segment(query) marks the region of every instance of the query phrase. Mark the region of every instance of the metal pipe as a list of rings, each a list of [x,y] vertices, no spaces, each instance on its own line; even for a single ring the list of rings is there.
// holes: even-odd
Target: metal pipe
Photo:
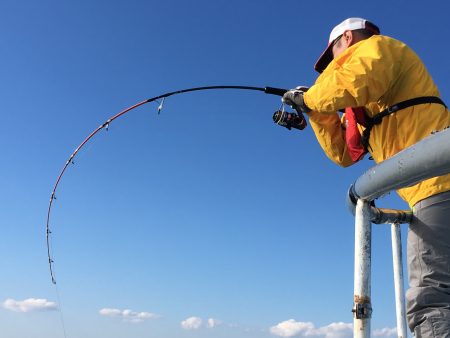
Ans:
[[[396,223],[402,224],[403,223],[410,223],[412,216],[412,211],[407,210],[381,209],[371,205],[370,208],[370,218],[371,222],[376,224],[389,223],[389,224]],[[350,189],[347,195],[346,203],[349,210],[355,216],[356,202],[357,200]]]
[[[404,292],[404,284],[403,271],[402,256],[401,233],[400,224],[392,224],[391,227],[392,249],[393,255],[393,268],[394,274],[395,296],[396,311],[397,331],[398,338],[406,338],[407,336],[405,309]]]
[[[412,146],[407,148],[381,163],[373,167],[357,179],[350,189],[354,197],[366,200],[371,201],[391,191],[410,186],[429,178],[446,174],[450,172],[450,128],[444,130],[433,134]]]
[[[384,209],[373,207],[370,208],[371,218],[371,222],[376,224],[389,223],[396,223],[400,224],[405,223],[410,223],[413,215],[412,211],[402,210]]]
[[[412,217],[412,211],[408,210],[399,210],[391,209],[377,208],[371,204],[370,209],[370,219],[372,223],[379,224],[386,223],[390,224],[395,223],[401,224],[410,222]],[[353,194],[351,188],[350,188],[348,192],[346,201],[347,207],[351,213],[355,216],[356,203],[357,199]]]
[[[409,210],[401,210],[378,208],[370,206],[369,212],[371,213],[369,217],[372,223],[377,224],[389,224],[396,223],[401,224],[406,223],[410,223],[413,213]],[[347,205],[352,207],[350,210],[354,216],[356,207],[355,204],[349,203],[347,200]]]
[[[370,296],[371,298],[371,287],[370,283],[371,277],[371,234],[370,207],[367,202],[359,199],[356,206],[355,229],[355,250],[354,283],[354,305],[352,310],[354,318],[354,338],[370,338],[370,321],[372,310]]]

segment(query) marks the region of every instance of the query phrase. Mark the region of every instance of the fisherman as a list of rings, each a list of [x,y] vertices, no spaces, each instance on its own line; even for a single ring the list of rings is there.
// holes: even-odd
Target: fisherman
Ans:
[[[380,30],[376,25],[362,18],[348,18],[331,30],[328,46],[315,65],[315,69],[321,74],[310,88],[298,87],[287,92],[283,97],[283,102],[296,107],[309,116],[310,123],[323,150],[332,161],[344,167],[349,166],[362,159],[367,152],[379,163],[437,131],[447,128],[450,124],[450,115],[433,80],[419,57],[405,44],[387,36],[380,35]],[[409,226],[407,250],[408,254],[409,288],[406,295],[408,325],[417,338],[437,338],[450,337],[450,174],[425,180],[413,186],[398,190],[399,195],[412,207],[414,217]],[[339,111],[344,112],[340,117]]]

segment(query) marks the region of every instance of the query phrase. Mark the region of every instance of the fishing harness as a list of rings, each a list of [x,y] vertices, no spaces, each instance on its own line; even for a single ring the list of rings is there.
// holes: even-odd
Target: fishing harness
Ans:
[[[369,148],[372,149],[369,143],[370,133],[373,127],[381,123],[383,118],[392,114],[398,111],[412,106],[421,104],[432,103],[440,104],[447,108],[446,104],[438,97],[434,96],[424,96],[405,100],[393,105],[384,110],[377,114],[372,117],[368,116],[366,111],[364,114],[364,123],[361,123],[366,127],[361,136],[361,143],[364,148],[365,152],[368,152]]]

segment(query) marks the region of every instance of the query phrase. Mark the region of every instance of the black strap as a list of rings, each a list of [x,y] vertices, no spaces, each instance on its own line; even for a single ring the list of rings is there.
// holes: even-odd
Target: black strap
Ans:
[[[377,114],[372,117],[365,115],[366,123],[366,128],[363,132],[361,139],[361,142],[367,152],[371,147],[369,143],[370,133],[373,126],[381,123],[383,118],[391,114],[403,109],[416,105],[428,103],[433,103],[440,104],[447,108],[445,104],[439,97],[431,96],[426,96],[422,97],[419,97],[403,101],[392,106],[391,106]]]

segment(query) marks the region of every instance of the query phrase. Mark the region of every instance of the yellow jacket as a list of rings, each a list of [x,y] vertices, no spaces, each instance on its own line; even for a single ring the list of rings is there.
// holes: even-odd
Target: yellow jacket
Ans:
[[[441,96],[430,75],[417,55],[403,43],[387,36],[375,35],[353,45],[332,61],[304,96],[305,103],[312,110],[309,114],[311,125],[321,146],[330,159],[341,166],[349,166],[353,163],[348,154],[345,139],[345,127],[337,111],[346,107],[364,106],[370,117],[389,107],[404,100],[422,96]],[[399,111],[383,118],[381,124],[374,126],[370,136],[371,154],[375,161],[379,163],[428,136],[434,131],[442,130],[450,125],[450,113],[442,104],[420,104]],[[411,207],[419,201],[432,195],[450,190],[450,174],[429,179],[408,188],[401,189],[397,192]]]

